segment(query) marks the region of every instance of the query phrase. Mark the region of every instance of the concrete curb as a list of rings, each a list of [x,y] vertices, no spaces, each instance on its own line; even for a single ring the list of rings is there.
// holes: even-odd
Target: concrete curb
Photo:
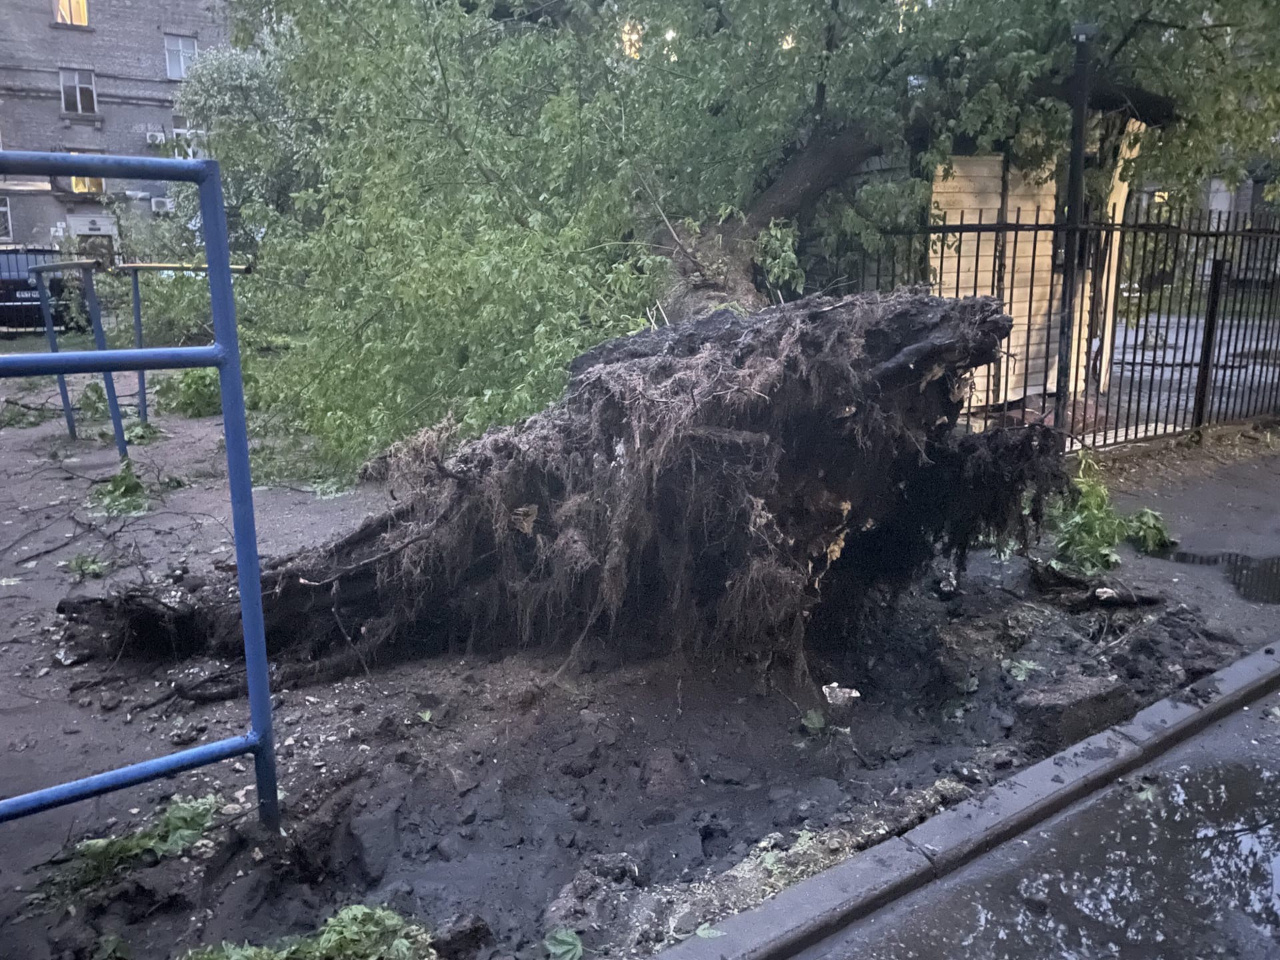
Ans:
[[[807,880],[786,889],[758,907],[714,923],[721,936],[709,939],[693,937],[660,953],[661,960],[778,960],[788,957],[928,883],[947,874],[1058,813],[1089,794],[1144,765],[1237,709],[1280,689],[1280,647],[1268,646],[1244,657],[1183,691],[1141,710],[1129,721],[1105,730],[997,784],[987,794],[941,812],[900,837],[891,838]]]

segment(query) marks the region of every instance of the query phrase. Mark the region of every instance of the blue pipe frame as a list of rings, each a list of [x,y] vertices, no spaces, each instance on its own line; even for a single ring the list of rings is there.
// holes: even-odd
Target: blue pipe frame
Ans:
[[[51,304],[43,274],[50,272],[65,272],[78,268],[81,276],[84,299],[89,315],[96,349],[103,351],[108,348],[101,319],[101,308],[93,278],[93,271],[100,266],[97,260],[73,260],[33,266],[28,271],[36,278],[46,333],[52,352],[59,352],[53,321]],[[103,372],[104,390],[118,454],[122,460],[129,456],[113,375],[109,372]],[[74,439],[76,435],[64,377],[60,375],[58,381],[70,437]]]
[[[254,756],[259,819],[272,830],[279,828],[280,818],[269,679],[244,398],[232,288],[230,256],[220,171],[216,161],[16,151],[0,151],[0,175],[69,176],[189,182],[198,187],[215,342],[208,346],[60,352],[0,356],[0,377],[215,367],[219,375],[250,707],[249,733],[0,801],[0,823],[245,754]]]

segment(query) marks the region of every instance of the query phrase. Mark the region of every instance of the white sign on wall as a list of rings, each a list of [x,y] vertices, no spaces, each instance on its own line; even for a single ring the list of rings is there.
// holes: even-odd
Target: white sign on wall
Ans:
[[[68,231],[74,236],[110,236],[118,239],[118,229],[115,217],[104,215],[67,215],[67,223]]]

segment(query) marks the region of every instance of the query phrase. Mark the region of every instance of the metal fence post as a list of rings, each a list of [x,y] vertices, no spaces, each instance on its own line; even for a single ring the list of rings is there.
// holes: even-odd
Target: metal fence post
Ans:
[[[59,350],[52,312],[52,306],[43,271],[34,271],[37,286],[46,336],[51,352],[56,354]],[[62,374],[57,374],[57,381],[68,433],[71,439],[76,439],[76,430],[73,410],[65,378]]]
[[[1213,259],[1202,333],[1199,369],[1195,392],[1192,428],[1199,429],[1204,425],[1208,412],[1208,405],[1212,384],[1212,374],[1217,324],[1226,269],[1229,261],[1225,259]]]
[[[81,270],[85,298],[96,346],[99,351],[108,350],[101,318],[101,308],[97,297],[92,274],[93,268],[85,265]],[[121,459],[128,458],[128,451],[112,373],[106,370],[103,374],[105,392],[117,450]]]
[[[269,669],[265,644],[265,626],[261,598],[261,577],[253,504],[246,417],[224,203],[219,169],[216,161],[206,161],[206,175],[198,184],[215,339],[223,353],[219,374],[241,609],[252,732],[256,740],[254,751],[260,821],[270,828],[278,828],[280,820],[274,746]]]
[[[1078,263],[1084,218],[1084,170],[1086,127],[1090,80],[1090,39],[1095,31],[1090,25],[1077,24],[1072,28],[1076,45],[1074,82],[1072,91],[1073,125],[1069,172],[1063,278],[1063,307],[1059,327],[1058,364],[1054,414],[1054,427],[1066,441],[1068,400],[1071,384],[1072,339],[1078,275]]]

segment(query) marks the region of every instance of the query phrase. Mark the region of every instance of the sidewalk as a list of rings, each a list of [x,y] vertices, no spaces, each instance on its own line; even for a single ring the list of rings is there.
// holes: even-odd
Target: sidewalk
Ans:
[[[1127,960],[1187,960],[1204,957],[1265,958],[1280,954],[1280,697],[1276,694],[1228,717],[1142,770],[1079,803],[1040,827],[799,954],[805,960],[966,960],[1123,958]]]

